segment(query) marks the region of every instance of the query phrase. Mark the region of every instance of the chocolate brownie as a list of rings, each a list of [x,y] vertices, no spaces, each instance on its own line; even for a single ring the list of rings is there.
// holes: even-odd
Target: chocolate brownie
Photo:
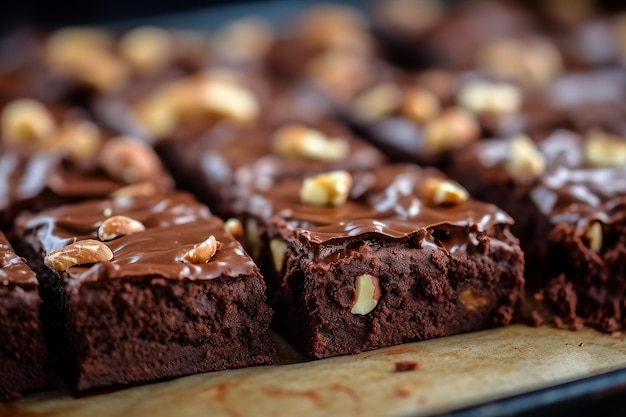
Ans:
[[[545,298],[549,300],[558,282],[568,283],[578,299],[573,301],[574,312],[586,323],[608,332],[624,328],[624,295],[626,288],[624,254],[625,209],[626,139],[598,132],[583,137],[571,131],[556,131],[536,144],[523,136],[478,143],[457,156],[453,173],[474,195],[497,204],[512,215],[516,222],[512,230],[520,239],[525,252],[529,285],[536,289],[543,287],[550,278],[559,278],[549,286]],[[561,310],[565,317],[573,317],[570,311]],[[569,324],[578,326],[573,318]]]
[[[40,301],[37,280],[35,274],[26,264],[26,260],[16,255],[5,236],[0,231],[0,341],[0,367],[2,371],[0,377],[0,400],[19,397],[20,392],[45,388],[50,378],[47,360],[47,351],[41,329],[39,314]]]
[[[12,222],[21,210],[37,211],[50,206],[92,198],[106,197],[110,193],[129,184],[150,183],[156,188],[167,190],[172,188],[173,182],[152,149],[138,140],[128,137],[113,137],[90,120],[83,110],[70,107],[45,105],[32,99],[21,99],[10,102],[2,110],[2,129],[0,135],[0,228],[10,231]]]
[[[157,194],[135,197],[128,188],[113,199],[97,200],[46,210],[34,216],[22,216],[16,221],[19,237],[38,275],[43,301],[42,320],[56,369],[73,389],[81,391],[93,388],[150,381],[195,373],[277,362],[276,353],[267,333],[272,311],[265,304],[265,284],[256,266],[237,241],[225,230],[223,222],[210,214],[207,208],[185,193]]]
[[[349,104],[341,107],[341,112],[350,124],[395,161],[415,162],[421,165],[443,165],[450,153],[478,140],[481,130],[478,118],[468,110],[458,107],[452,97],[443,97],[439,94],[448,94],[433,83],[446,78],[445,82],[454,85],[446,86],[445,90],[454,89],[461,79],[458,74],[439,74],[439,80],[433,79],[438,75],[426,74],[423,78],[418,74],[397,74],[393,76],[385,76],[379,81],[358,92]]]
[[[240,215],[246,227],[248,249],[257,259],[267,281],[270,304],[275,310],[275,322],[285,338],[305,354],[319,358],[345,354],[508,324],[521,313],[524,296],[523,257],[517,241],[509,231],[511,219],[495,206],[469,199],[466,191],[434,169],[423,169],[408,165],[387,165],[350,176],[346,171],[335,171],[308,178],[279,180],[249,195],[239,202]]]
[[[277,178],[302,176],[331,169],[345,169],[351,171],[367,169],[382,164],[385,160],[383,154],[367,143],[351,134],[349,130],[336,120],[325,118],[314,123],[287,123],[277,128],[261,127],[242,129],[227,123],[220,124],[198,137],[175,137],[171,140],[158,142],[156,148],[179,185],[192,191],[211,207],[216,214],[225,217],[233,216],[232,205],[238,194],[245,194],[252,183],[267,183]]]

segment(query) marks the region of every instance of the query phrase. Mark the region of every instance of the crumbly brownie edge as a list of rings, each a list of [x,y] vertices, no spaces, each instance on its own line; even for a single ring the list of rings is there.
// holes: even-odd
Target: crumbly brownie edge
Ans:
[[[280,330],[296,348],[311,356],[322,357],[354,353],[398,344],[484,329],[507,324],[521,316],[524,296],[523,254],[515,242],[505,242],[483,236],[478,250],[456,252],[449,254],[442,250],[427,248],[417,249],[411,245],[380,246],[380,242],[364,241],[351,249],[350,255],[329,263],[321,262],[310,255],[310,250],[299,248],[296,252],[288,254],[285,277],[278,292],[270,295],[270,300],[274,300],[275,320]],[[350,312],[355,295],[355,277],[366,273],[379,277],[381,296],[375,309],[367,315],[355,315]]]

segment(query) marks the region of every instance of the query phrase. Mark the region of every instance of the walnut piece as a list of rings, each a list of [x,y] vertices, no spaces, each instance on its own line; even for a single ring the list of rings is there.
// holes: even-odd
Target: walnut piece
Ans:
[[[478,138],[480,131],[480,126],[475,116],[463,109],[453,107],[447,109],[433,119],[426,123],[424,127],[424,142],[427,149],[432,152],[439,153],[462,148],[473,142]]]
[[[324,133],[300,124],[288,124],[277,130],[272,139],[272,147],[274,152],[284,158],[292,158],[332,163],[343,160],[348,156],[350,150],[348,142],[341,138],[328,138]]]
[[[546,85],[562,72],[563,64],[560,53],[553,43],[546,39],[537,37],[535,38],[521,40],[509,38],[500,38],[484,46],[477,54],[478,66],[488,73],[501,77],[512,79],[539,87]]]
[[[9,144],[37,143],[40,144],[50,139],[56,130],[56,124],[51,114],[40,102],[30,99],[19,99],[11,102],[4,107],[1,117],[1,130],[2,138]]]
[[[413,121],[420,124],[433,119],[439,114],[441,107],[439,100],[433,93],[423,88],[414,87],[408,89],[405,93],[402,101],[401,110],[403,115]]]
[[[118,91],[128,83],[129,73],[126,63],[113,54],[112,47],[112,40],[110,34],[102,30],[83,28],[67,28],[55,31],[48,39],[46,46],[46,56],[49,64],[54,71],[78,80],[105,93],[112,93]]]
[[[57,271],[64,271],[73,266],[108,261],[113,258],[113,254],[109,247],[104,243],[94,239],[86,239],[71,244],[59,249],[54,250],[45,256],[44,263],[50,268]]]
[[[244,233],[242,222],[235,218],[230,218],[225,221],[224,226],[227,232],[228,232],[234,237],[238,240],[242,240]]]
[[[584,143],[583,155],[586,164],[593,167],[619,168],[626,166],[626,139],[618,136],[598,132],[590,134]]]
[[[352,106],[352,110],[356,116],[363,121],[372,122],[380,119],[391,114],[400,106],[402,95],[401,91],[394,85],[390,83],[381,83],[367,89],[359,94],[354,100]]]
[[[183,255],[183,261],[188,263],[197,264],[208,263],[215,254],[220,244],[212,234],[211,236],[201,243],[197,244]]]
[[[356,277],[355,283],[356,289],[356,293],[351,310],[352,314],[364,315],[370,313],[376,307],[381,294],[379,280],[378,278],[368,274],[364,274]]]
[[[508,83],[491,82],[479,80],[475,80],[467,83],[461,88],[457,96],[457,101],[459,105],[478,115],[486,114],[505,115],[510,115],[516,113],[520,110],[522,102],[522,95],[518,87],[512,84]]]
[[[426,200],[428,203],[436,205],[450,205],[459,204],[465,201],[469,198],[469,194],[466,189],[456,182],[448,179],[430,177],[421,182],[419,193],[422,199]]]
[[[158,192],[158,190],[154,183],[148,182],[141,182],[139,183],[133,184],[122,187],[110,193],[109,197],[113,199],[133,197],[146,196],[151,196]]]
[[[341,206],[347,201],[351,188],[353,180],[351,174],[345,171],[339,170],[317,175],[304,180],[300,190],[300,199],[303,204],[318,206]]]
[[[146,227],[140,221],[120,215],[110,217],[104,221],[102,223],[98,229],[98,237],[103,241],[107,241],[112,240],[120,236],[128,235],[139,232],[144,231]]]
[[[161,164],[159,159],[154,150],[147,145],[139,141],[124,137],[116,137],[105,142],[99,156],[99,162],[101,166],[111,177],[129,184],[154,180],[161,172]]]
[[[203,108],[213,114],[243,124],[254,122],[258,118],[260,111],[260,106],[258,101],[254,94],[242,85],[232,82],[227,82],[224,80],[215,80],[204,83],[200,88],[200,102]]]
[[[101,148],[103,141],[100,130],[93,122],[83,120],[79,121],[68,122],[62,125],[55,135],[56,140],[58,141],[60,146],[66,149],[68,157],[74,161],[84,161],[95,157]]]
[[[508,173],[514,177],[533,177],[541,175],[545,171],[546,165],[545,158],[532,140],[527,135],[519,135],[511,139],[509,151],[509,157],[505,167]]]
[[[134,29],[126,33],[121,39],[119,45],[119,49],[122,56],[137,72],[144,73],[153,73],[165,67],[170,60],[173,52],[173,39],[169,32],[163,29],[149,26]]]
[[[467,310],[472,311],[482,308],[488,304],[488,299],[487,299],[476,294],[475,292],[468,288],[459,294],[459,299],[464,306]]]

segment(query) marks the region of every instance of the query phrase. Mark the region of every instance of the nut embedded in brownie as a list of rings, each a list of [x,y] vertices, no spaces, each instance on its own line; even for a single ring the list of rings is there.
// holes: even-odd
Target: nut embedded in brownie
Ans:
[[[423,170],[411,165],[387,165],[369,171],[350,174],[344,171],[325,173],[304,180],[295,178],[278,180],[262,190],[255,190],[241,202],[240,214],[246,227],[249,251],[255,255],[267,281],[270,304],[276,311],[275,320],[284,337],[305,354],[318,358],[346,354],[507,324],[520,315],[524,298],[523,257],[517,241],[509,232],[511,219],[496,207],[470,199],[463,188],[432,169]]]
[[[257,268],[238,242],[225,229],[223,222],[210,214],[207,208],[185,193],[134,195],[135,187],[118,193],[116,198],[97,200],[46,210],[36,215],[20,217],[17,222],[19,238],[38,274],[43,301],[42,316],[45,334],[56,369],[72,388],[80,391],[101,387],[151,381],[202,372],[277,362],[276,351],[267,334],[271,313],[265,302],[265,285]]]
[[[529,287],[536,290],[545,287],[547,291],[542,298],[553,305],[562,318],[566,318],[565,326],[579,327],[579,320],[607,332],[624,328],[624,292],[626,288],[624,254],[625,250],[624,233],[626,229],[625,171],[626,161],[626,138],[599,132],[591,133],[584,137],[573,132],[560,130],[535,143],[525,136],[477,143],[455,159],[454,174],[474,195],[497,204],[513,216],[516,222],[512,230],[520,239],[525,252]],[[569,297],[567,302],[553,297],[559,287],[575,298]]]

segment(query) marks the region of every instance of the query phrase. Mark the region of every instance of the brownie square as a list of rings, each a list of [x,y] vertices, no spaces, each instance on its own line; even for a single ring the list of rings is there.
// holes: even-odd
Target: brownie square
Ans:
[[[0,134],[0,229],[10,232],[14,220],[20,212],[26,210],[36,212],[48,207],[95,198],[103,198],[116,190],[128,185],[150,183],[153,188],[169,191],[173,186],[172,179],[164,169],[153,149],[146,144],[132,137],[115,137],[92,121],[84,110],[60,104],[46,104],[30,99],[14,100],[2,108],[2,130]]]
[[[0,231],[0,341],[0,368],[2,372],[0,378],[0,400],[16,398],[21,392],[45,388],[50,379],[47,360],[48,356],[41,328],[39,316],[39,309],[41,302],[38,292],[37,279],[34,272],[27,266],[25,260],[16,255],[4,234]]]
[[[158,143],[156,147],[164,162],[180,186],[190,190],[208,205],[214,213],[224,218],[233,216],[233,203],[251,187],[271,183],[275,178],[302,177],[313,173],[336,169],[355,171],[371,168],[384,163],[386,159],[383,154],[367,143],[351,134],[347,127],[333,119],[325,118],[314,123],[290,122],[275,128],[263,127],[244,129],[228,124],[221,124],[198,136],[188,136]]]
[[[508,324],[520,314],[523,301],[523,257],[517,241],[509,232],[511,219],[496,207],[469,199],[461,187],[445,179],[437,170],[424,170],[412,165],[389,165],[367,172],[355,173],[348,201],[336,206],[304,204],[301,200],[301,179],[290,179],[279,181],[241,201],[241,216],[244,220],[250,252],[255,255],[267,281],[270,304],[276,311],[275,321],[282,334],[301,352],[317,358],[346,354]],[[450,189],[452,194],[439,198],[428,189],[432,184]]]
[[[626,161],[626,139],[598,132],[584,137],[570,131],[560,130],[534,144],[529,138],[520,137],[489,141],[475,145],[466,152],[458,155],[454,167],[454,175],[475,195],[499,205],[513,216],[516,221],[513,230],[520,238],[526,256],[528,284],[533,289],[547,288],[539,297],[555,308],[563,325],[578,328],[584,322],[609,333],[624,327],[624,293],[626,289],[624,253],[624,233],[626,226],[626,185],[624,181]]]
[[[150,196],[122,196],[115,199],[98,200],[46,210],[36,216],[18,218],[18,233],[39,273],[45,314],[42,318],[57,370],[73,389],[81,391],[93,388],[149,381],[202,372],[276,362],[276,353],[267,333],[272,311],[265,304],[265,286],[256,266],[237,241],[224,228],[223,222],[210,214],[207,208],[185,193],[157,194]],[[116,233],[103,232],[116,216],[126,216],[130,220],[132,234],[124,234],[109,240]],[[201,259],[190,258],[196,247],[203,247],[212,235],[217,251]],[[95,244],[97,249],[111,254],[108,261],[98,257],[85,259],[85,252]],[[59,258],[50,252],[61,249],[61,259],[78,258],[79,265],[60,267],[55,263]],[[67,252],[74,242],[83,245],[77,253]]]

